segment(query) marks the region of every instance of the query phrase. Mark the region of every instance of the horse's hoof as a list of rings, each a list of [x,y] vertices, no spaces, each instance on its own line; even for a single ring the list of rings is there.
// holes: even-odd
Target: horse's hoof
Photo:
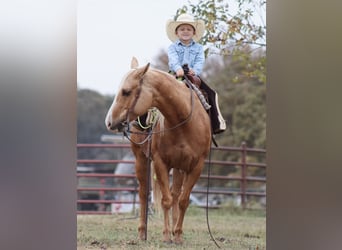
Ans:
[[[183,241],[182,240],[176,241],[175,239],[174,243],[177,245],[182,245],[183,243]]]
[[[163,240],[163,244],[164,243],[166,244],[169,245],[173,243],[171,239],[167,240]]]
[[[175,237],[174,239],[174,243],[177,245],[179,245],[183,244],[183,242],[182,238],[178,236],[179,237]]]
[[[169,244],[173,243],[172,242],[172,240],[170,236],[170,232],[168,230],[164,230],[163,233],[163,242]]]
[[[145,233],[143,232],[140,233],[139,231],[139,236],[138,236],[140,240],[146,240]]]

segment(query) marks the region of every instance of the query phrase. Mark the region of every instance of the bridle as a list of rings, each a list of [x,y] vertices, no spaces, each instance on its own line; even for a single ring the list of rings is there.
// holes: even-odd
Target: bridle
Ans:
[[[191,103],[191,109],[188,115],[185,119],[174,126],[169,128],[164,129],[157,131],[153,131],[154,127],[154,125],[151,129],[150,127],[147,132],[139,132],[131,131],[129,126],[129,113],[133,112],[134,109],[140,97],[141,92],[144,78],[142,77],[139,81],[139,87],[136,93],[135,98],[132,103],[126,114],[126,120],[123,124],[125,128],[123,132],[125,137],[131,142],[135,144],[141,145],[143,144],[151,138],[153,134],[158,134],[171,131],[183,125],[189,121],[193,113],[194,103],[194,91],[192,85],[187,78],[185,78],[185,82],[188,87],[189,88],[191,93],[190,97]],[[135,142],[129,135],[130,134],[136,134],[147,135],[147,136],[143,141],[139,142]]]

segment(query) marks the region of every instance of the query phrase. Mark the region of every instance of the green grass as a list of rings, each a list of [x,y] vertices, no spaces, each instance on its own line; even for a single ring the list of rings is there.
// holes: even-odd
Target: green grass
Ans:
[[[150,215],[148,222],[148,228],[147,241],[140,241],[137,237],[138,218],[131,214],[119,215],[78,215],[77,220],[78,225],[77,244],[77,250],[94,249],[104,249],[108,250],[115,249],[206,249],[218,249],[209,234],[206,218],[206,210],[201,208],[189,207],[185,219],[183,228],[184,234],[184,244],[180,245],[162,243],[162,234],[163,222],[160,215]],[[243,211],[238,208],[225,208],[209,210],[209,223],[212,234],[221,249],[242,250],[256,250],[266,249],[266,223],[265,210],[260,209],[248,210]]]

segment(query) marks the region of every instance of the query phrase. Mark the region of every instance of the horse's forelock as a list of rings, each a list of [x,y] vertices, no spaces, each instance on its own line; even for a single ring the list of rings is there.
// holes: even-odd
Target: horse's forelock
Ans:
[[[117,97],[121,91],[124,86],[125,83],[129,75],[134,71],[136,70],[134,69],[132,69],[128,71],[122,78],[118,88],[117,94],[115,96],[114,102],[116,101]]]

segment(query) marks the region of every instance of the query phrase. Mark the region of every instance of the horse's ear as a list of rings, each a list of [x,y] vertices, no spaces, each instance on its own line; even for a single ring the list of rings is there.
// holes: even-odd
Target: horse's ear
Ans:
[[[142,78],[148,70],[150,65],[150,63],[147,64],[147,65],[139,69],[138,70],[137,76],[140,78]]]
[[[133,69],[138,68],[139,64],[138,65],[138,60],[134,57],[132,57],[131,64],[131,69]]]

